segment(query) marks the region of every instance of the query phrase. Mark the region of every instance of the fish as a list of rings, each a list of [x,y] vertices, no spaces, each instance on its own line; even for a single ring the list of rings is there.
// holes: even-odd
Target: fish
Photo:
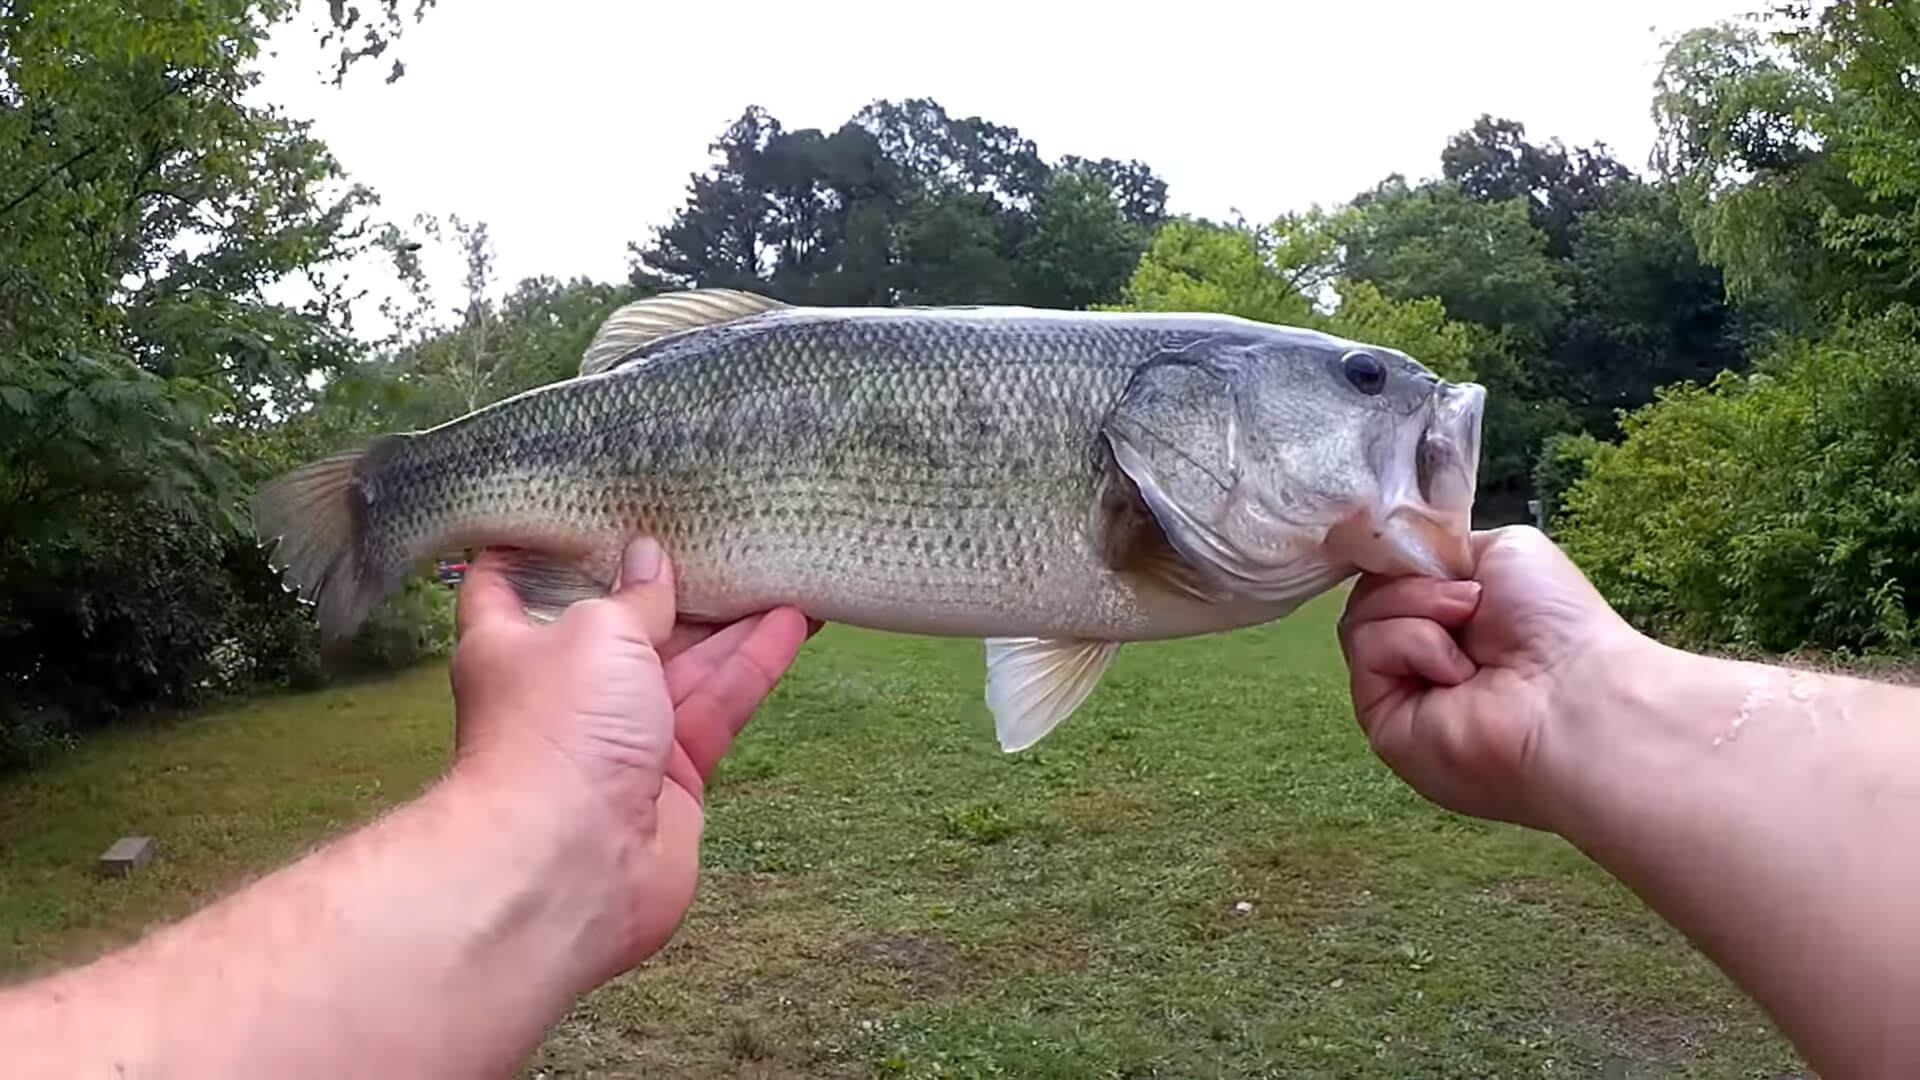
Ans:
[[[830,307],[796,305],[741,289],[694,289],[633,300],[602,321],[573,374],[424,430],[385,434],[272,479],[250,500],[255,531],[283,585],[315,609],[324,641],[347,638],[422,559],[453,550],[506,549],[506,573],[529,617],[544,622],[615,587],[622,548],[633,535],[654,536],[673,561],[679,617],[718,624],[789,604],[815,619],[908,634],[982,639],[986,701],[1003,751],[1028,749],[1084,704],[1124,644],[1220,633],[1273,621],[1361,572],[1467,578],[1485,387],[1446,380],[1404,352],[1312,330],[1205,312],[1072,311],[1012,306]]]

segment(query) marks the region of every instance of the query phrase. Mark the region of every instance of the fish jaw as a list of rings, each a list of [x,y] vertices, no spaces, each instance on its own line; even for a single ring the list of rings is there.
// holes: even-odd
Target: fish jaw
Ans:
[[[1377,502],[1335,525],[1327,537],[1328,547],[1344,552],[1362,571],[1391,576],[1414,575],[1461,580],[1473,576],[1471,509],[1477,489],[1477,475],[1486,392],[1481,385],[1441,383],[1429,401],[1427,421],[1408,446],[1392,447],[1393,467],[1387,469]]]

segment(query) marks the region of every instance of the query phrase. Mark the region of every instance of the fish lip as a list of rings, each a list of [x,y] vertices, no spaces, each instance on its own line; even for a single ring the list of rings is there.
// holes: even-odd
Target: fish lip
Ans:
[[[1446,579],[1463,579],[1472,576],[1471,511],[1475,496],[1486,390],[1478,384],[1440,382],[1427,400],[1425,422],[1415,435],[1399,443],[1393,454],[1399,460],[1389,474],[1401,477],[1384,485],[1375,505],[1337,529],[1340,545],[1351,551],[1362,571],[1391,575],[1415,574]]]
[[[1440,383],[1430,399],[1428,420],[1418,442],[1416,467],[1422,499],[1440,513],[1469,512],[1477,490],[1477,474],[1481,448],[1483,419],[1487,395],[1484,387],[1476,383]]]

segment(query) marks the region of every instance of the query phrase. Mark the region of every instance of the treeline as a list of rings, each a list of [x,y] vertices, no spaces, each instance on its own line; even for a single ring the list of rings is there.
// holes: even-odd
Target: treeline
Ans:
[[[1763,329],[1747,343],[1748,369],[1662,392],[1660,402],[1631,416],[1618,443],[1564,442],[1552,467],[1568,482],[1559,535],[1612,599],[1636,622],[1674,641],[1770,652],[1810,648],[1850,652],[1911,653],[1920,573],[1920,170],[1920,10],[1912,4],[1845,0],[1822,7],[1790,4],[1765,24],[1706,28],[1687,35],[1671,50],[1657,89],[1661,170],[1699,247],[1724,274],[1730,298]]]
[[[1909,649],[1913,545],[1913,307],[1920,271],[1920,99],[1902,81],[1920,57],[1909,8],[1848,2],[1774,15],[1772,29],[1709,27],[1675,43],[1654,92],[1662,137],[1657,167],[1643,175],[1600,146],[1571,148],[1485,115],[1440,147],[1432,177],[1388,177],[1344,203],[1253,223],[1168,216],[1166,185],[1146,162],[1047,156],[1013,126],[949,114],[935,101],[874,102],[831,131],[789,128],[753,107],[720,134],[668,225],[634,243],[627,282],[494,281],[486,225],[453,217],[393,225],[300,124],[243,101],[261,40],[294,12],[276,3],[183,9],[162,24],[127,13],[54,8],[0,21],[0,767],[19,762],[92,726],[253,686],[309,684],[336,670],[382,670],[446,648],[448,595],[425,576],[384,606],[347,655],[320,659],[309,615],[280,590],[244,525],[244,496],[264,477],[377,432],[423,426],[570,374],[599,319],[628,298],[690,285],[751,288],[795,302],[841,304],[1019,303],[1053,307],[1215,310],[1326,329],[1403,348],[1439,370],[1490,386],[1480,523],[1527,520],[1537,499],[1557,533],[1631,618],[1678,641],[1769,648]],[[389,255],[412,300],[389,308],[399,331],[372,341],[351,325],[340,267],[369,251]],[[451,324],[432,319],[418,245],[453,244],[469,269]],[[365,20],[346,12],[337,79],[385,52],[404,22],[390,0]],[[271,286],[292,277],[309,283],[311,300],[274,302]]]

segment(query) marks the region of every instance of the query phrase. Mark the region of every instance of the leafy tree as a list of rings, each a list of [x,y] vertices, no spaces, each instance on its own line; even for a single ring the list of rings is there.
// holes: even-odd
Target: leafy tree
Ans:
[[[1016,295],[1030,304],[1082,309],[1118,296],[1146,246],[1143,227],[1128,218],[1126,199],[1102,170],[1090,165],[1056,169],[1038,200],[1032,230],[1019,247],[1013,269]]]
[[[1527,205],[1530,221],[1547,236],[1546,253],[1556,260],[1572,256],[1575,224],[1581,216],[1599,207],[1613,184],[1632,179],[1632,173],[1601,146],[1568,150],[1557,140],[1542,145],[1526,141],[1524,124],[1483,114],[1468,131],[1456,135],[1441,153],[1442,175],[1477,203],[1499,204],[1517,200]]]
[[[1920,120],[1916,120],[1911,71],[1920,60],[1920,43],[1911,6],[1841,0],[1816,17],[1804,9],[1786,8],[1786,26],[1770,34],[1744,24],[1708,27],[1684,35],[1669,51],[1657,87],[1658,163],[1680,197],[1682,211],[1707,258],[1725,273],[1729,292],[1741,301],[1764,305],[1789,329],[1807,329],[1837,316],[1875,312],[1895,303],[1920,304],[1920,168]]]
[[[1303,288],[1308,275],[1324,272],[1325,267],[1288,265],[1289,260],[1274,258],[1278,242],[1271,231],[1248,226],[1224,227],[1196,220],[1176,220],[1159,229],[1148,252],[1141,258],[1123,292],[1122,305],[1135,310],[1217,312],[1282,325],[1303,325],[1314,317],[1314,307]]]
[[[1702,262],[1680,215],[1677,200],[1669,189],[1636,180],[1616,182],[1601,201],[1578,218],[1565,274],[1571,301],[1536,365],[1549,392],[1568,403],[1586,432],[1611,436],[1618,413],[1650,404],[1658,387],[1685,381],[1710,382],[1720,371],[1744,369],[1744,349],[1759,324],[1729,305],[1720,272]]]
[[[1478,202],[1457,184],[1441,181],[1410,187],[1403,178],[1393,177],[1353,200],[1354,213],[1345,217],[1339,238],[1346,250],[1343,270],[1351,277],[1372,282],[1396,299],[1438,298],[1452,317],[1546,341],[1571,297],[1548,250],[1549,236],[1532,223],[1528,200],[1518,197],[1492,202]]]
[[[236,497],[260,466],[240,451],[261,428],[312,399],[312,377],[343,369],[356,351],[329,264],[396,237],[370,220],[371,194],[348,183],[326,149],[297,122],[245,99],[259,77],[252,65],[269,30],[295,15],[291,3],[22,4],[0,0],[0,323],[0,765],[24,753],[20,731],[46,739],[138,707],[187,701],[219,685],[234,612],[255,600],[224,568],[241,544]],[[401,20],[392,0],[357,12],[333,6],[327,32],[345,48],[334,79],[356,59],[384,52]],[[314,299],[298,305],[270,301],[267,288],[291,277],[308,281]],[[277,589],[260,603],[288,603]]]
[[[955,118],[930,99],[871,103],[830,135],[814,129],[789,131],[762,108],[749,108],[712,145],[717,163],[690,182],[687,201],[650,244],[631,244],[636,284],[644,274],[683,286],[747,288],[797,302],[860,304],[1012,302],[1071,307],[1112,299],[1164,211],[1165,185],[1142,163],[1068,158],[1051,165],[1019,131],[974,117]]]

